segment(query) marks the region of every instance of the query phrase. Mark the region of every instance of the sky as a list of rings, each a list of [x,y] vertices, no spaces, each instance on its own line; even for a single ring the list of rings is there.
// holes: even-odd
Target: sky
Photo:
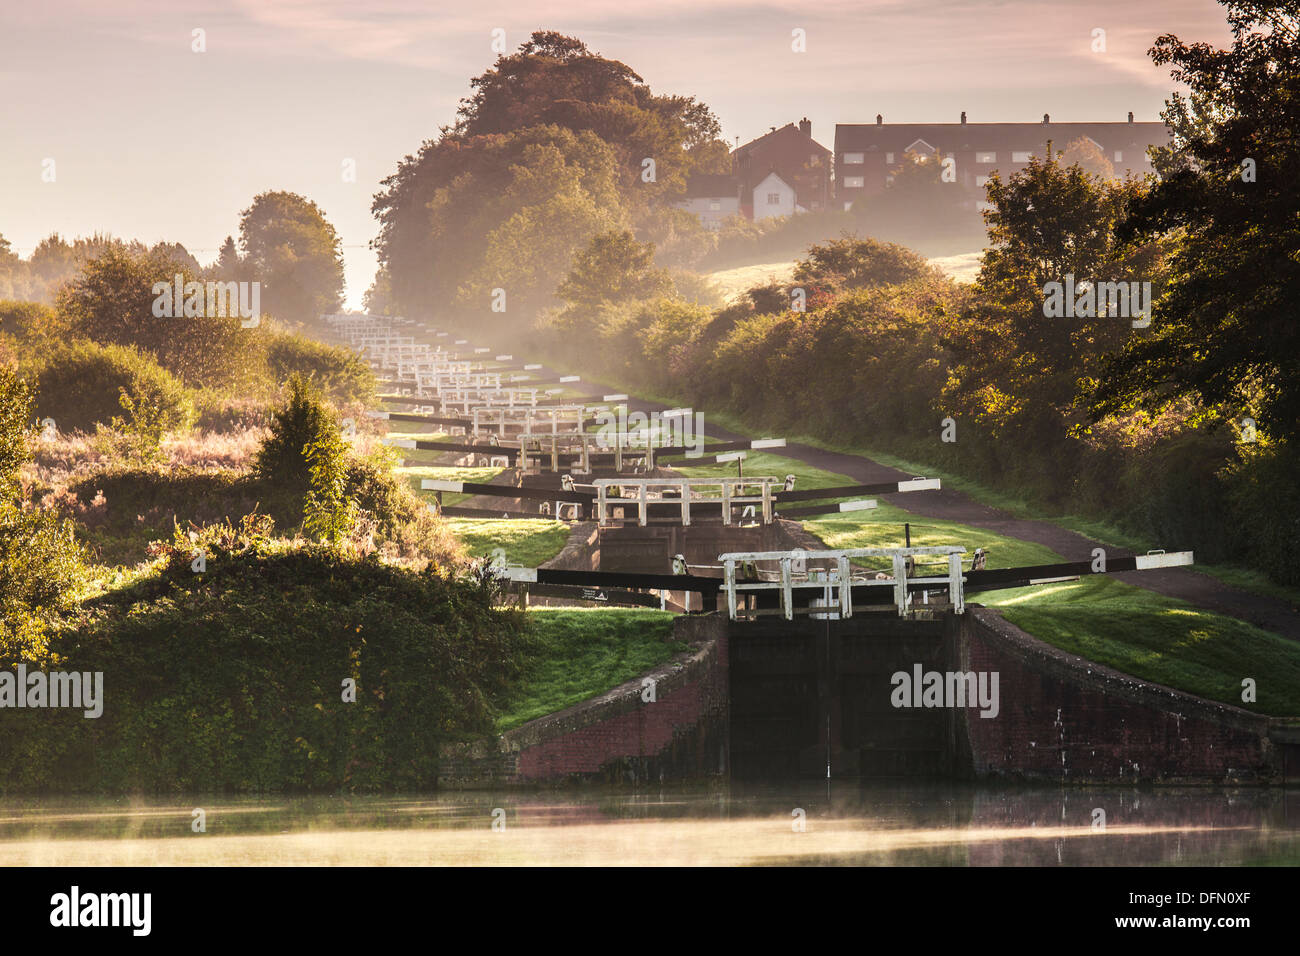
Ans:
[[[452,3],[435,0],[43,0],[37,3],[4,0],[0,14],[0,232],[24,258],[52,231],[69,238],[101,231],[125,239],[180,241],[206,265],[259,191],[284,188],[316,201],[343,239],[348,308],[358,308],[377,266],[368,245],[378,230],[369,206],[383,179],[453,117],[470,79],[493,64],[493,30],[502,30],[512,52],[535,29],[557,30],[583,39],[594,52],[627,63],[658,93],[694,95],[714,109],[730,145],[807,116],[816,139],[830,149],[836,122],[956,122],[964,109],[970,122],[1038,121],[1047,112],[1057,121],[1156,120],[1174,84],[1146,53],[1162,33],[1227,47],[1230,38],[1221,6],[1211,0],[820,0],[816,4],[741,0],[570,0]],[[795,30],[803,31],[805,51],[793,50]],[[355,182],[344,181],[345,161],[355,166]]]

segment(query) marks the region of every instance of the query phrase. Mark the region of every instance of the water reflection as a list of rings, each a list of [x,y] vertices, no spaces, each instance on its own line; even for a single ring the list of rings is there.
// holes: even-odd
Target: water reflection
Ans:
[[[555,792],[473,792],[404,797],[294,797],[251,799],[200,797],[183,800],[29,798],[0,800],[0,865],[480,864],[669,864],[1066,865],[1182,865],[1300,864],[1300,794],[1274,789],[1009,789],[941,784],[904,786],[836,784],[729,787],[725,789],[659,789],[649,792],[588,788]],[[191,832],[192,812],[198,806],[206,813],[206,833]]]

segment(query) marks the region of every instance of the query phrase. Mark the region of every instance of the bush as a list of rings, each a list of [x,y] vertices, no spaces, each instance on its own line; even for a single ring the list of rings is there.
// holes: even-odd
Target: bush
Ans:
[[[46,643],[61,615],[71,607],[74,589],[82,573],[82,550],[74,538],[71,524],[49,511],[34,510],[18,499],[17,473],[27,458],[31,397],[29,388],[7,368],[0,368],[0,666],[41,659],[46,650]]]
[[[56,347],[36,370],[36,414],[41,418],[53,418],[60,431],[93,431],[97,424],[110,425],[115,417],[126,417],[121,396],[124,391],[129,402],[157,411],[152,422],[165,431],[182,430],[189,427],[194,417],[193,405],[180,381],[147,356],[130,347],[112,345],[106,346],[83,340]]]
[[[338,431],[340,426],[335,413],[324,400],[318,388],[306,377],[295,374],[288,379],[284,403],[272,409],[270,432],[259,448],[252,474],[290,493],[306,494],[311,472],[304,450],[327,429]]]
[[[516,684],[525,637],[523,613],[496,606],[500,593],[489,579],[430,568],[420,574],[319,546],[294,546],[273,538],[265,518],[257,518],[178,535],[154,549],[164,563],[156,574],[95,601],[90,625],[57,646],[66,669],[107,674],[106,705],[100,719],[88,720],[75,710],[9,712],[0,742],[0,761],[7,768],[0,789],[11,792],[51,788],[76,791],[170,793],[189,791],[359,791],[428,789],[436,786],[440,744],[493,730],[495,717]],[[205,550],[206,571],[191,570],[196,547]],[[355,702],[344,700],[345,680],[355,681]]]
[[[269,373],[276,384],[284,383],[294,375],[310,378],[325,396],[337,404],[356,402],[373,404],[377,380],[369,366],[351,349],[319,342],[297,333],[268,332],[266,343],[266,354]]]
[[[5,300],[0,302],[0,335],[12,337],[16,344],[16,351],[20,354],[37,354],[67,338],[67,324],[54,309],[41,303],[24,301]]]
[[[154,357],[159,364],[192,387],[248,389],[265,373],[258,338],[249,328],[244,328],[238,315],[181,315],[181,304],[173,303],[171,316],[155,316],[155,284],[171,285],[178,274],[186,283],[195,278],[191,267],[176,260],[168,249],[158,248],[144,253],[110,246],[97,258],[85,262],[79,275],[61,288],[57,298],[57,309],[79,336],[99,343],[132,346]]]
[[[1226,468],[1223,475],[1231,517],[1231,538],[1235,557],[1245,563],[1264,569],[1274,581],[1283,585],[1300,586],[1300,452],[1284,444],[1238,446],[1239,459]]]

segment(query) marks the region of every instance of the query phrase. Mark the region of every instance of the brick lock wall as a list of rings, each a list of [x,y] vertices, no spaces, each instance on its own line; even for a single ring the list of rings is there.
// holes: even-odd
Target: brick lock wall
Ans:
[[[513,729],[491,744],[451,747],[443,751],[440,784],[449,787],[504,783],[523,784],[583,779],[628,783],[638,783],[725,774],[729,765],[728,738],[727,630],[725,617],[682,616],[674,621],[674,639],[689,642],[691,649],[647,675],[656,681],[654,702],[644,702],[641,676],[598,697]]]
[[[966,712],[965,728],[976,775],[1009,775],[1056,779],[1066,782],[1103,781],[1275,782],[1281,774],[1278,748],[1269,740],[1270,718],[1241,709],[1200,699],[1133,678],[1038,642],[987,609],[971,608],[961,630],[961,670],[999,671],[1001,707],[998,717],[983,719],[973,710]]]

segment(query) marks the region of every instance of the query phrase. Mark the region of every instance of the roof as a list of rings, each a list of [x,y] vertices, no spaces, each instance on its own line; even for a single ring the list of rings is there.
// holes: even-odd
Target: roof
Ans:
[[[1082,137],[1087,137],[1109,149],[1137,148],[1168,141],[1169,134],[1164,122],[1038,123],[969,123],[903,124],[837,124],[835,138],[836,152],[881,150],[902,153],[919,138],[945,151],[1042,147],[1049,138],[1056,148],[1064,149],[1068,144]]]
[[[757,190],[769,179],[775,177],[780,183],[793,191],[793,187],[779,173],[774,167],[760,178],[755,179],[753,189]]]
[[[686,192],[687,198],[738,197],[740,191],[739,180],[734,176],[722,174],[694,174],[688,181]]]
[[[778,139],[785,139],[792,133],[806,139],[816,151],[829,155],[831,151],[818,143],[809,136],[805,136],[796,124],[792,122],[785,125],[738,147],[733,151],[732,156],[739,156],[761,146],[765,146]]]

